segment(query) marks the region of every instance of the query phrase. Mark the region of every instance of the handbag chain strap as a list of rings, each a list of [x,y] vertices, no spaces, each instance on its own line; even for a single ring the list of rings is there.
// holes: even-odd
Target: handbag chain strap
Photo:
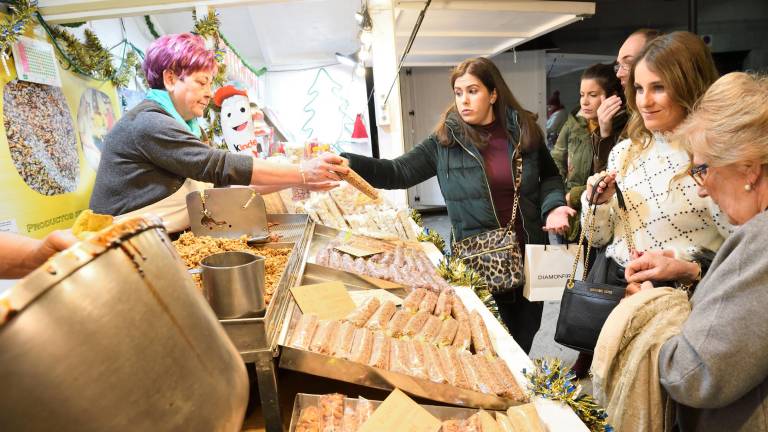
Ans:
[[[579,239],[577,255],[573,265],[571,275],[566,285],[568,289],[573,288],[578,264],[583,253],[584,259],[584,267],[582,280],[586,280],[588,272],[588,257],[592,247],[594,232],[594,225],[596,217],[597,205],[595,201],[597,187],[593,186],[592,194],[589,200],[590,204],[586,214],[584,226],[580,234]],[[635,250],[635,245],[630,230],[628,212],[623,194],[616,183],[616,193],[619,209],[619,218],[623,225],[625,242],[627,243],[630,253]],[[587,240],[587,248],[584,252],[583,245],[587,232],[589,233]],[[596,180],[595,184],[599,184],[605,177]]]
[[[521,137],[515,149],[515,155],[514,160],[515,168],[514,172],[515,176],[515,193],[511,219],[507,225],[502,238],[506,237],[506,234],[514,227],[517,215],[519,205],[520,193],[520,189],[522,182],[523,160],[521,152],[522,150],[521,146],[522,132],[521,133]]]

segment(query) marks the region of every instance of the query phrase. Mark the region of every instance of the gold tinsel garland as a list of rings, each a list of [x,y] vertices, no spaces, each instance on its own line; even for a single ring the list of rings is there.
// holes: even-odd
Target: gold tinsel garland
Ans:
[[[500,315],[498,307],[485,281],[481,275],[469,267],[461,260],[451,256],[447,256],[438,264],[438,274],[451,284],[453,285],[470,287],[502,326],[508,330]]]
[[[10,15],[6,20],[0,22],[0,56],[4,62],[9,58],[12,45],[16,43],[19,37],[23,35],[25,29],[37,11],[37,1],[17,0],[9,3]]]
[[[528,389],[532,394],[548,399],[564,403],[573,409],[579,417],[592,432],[613,432],[613,427],[608,424],[607,420],[608,414],[595,400],[591,395],[582,392],[582,386],[577,383],[574,372],[570,368],[562,366],[562,360],[556,358],[552,359],[535,359],[533,371],[522,370],[528,381]]]
[[[418,226],[423,227],[423,222],[421,214],[415,209],[411,209],[410,213],[410,217],[415,221]]]
[[[446,245],[444,240],[436,230],[432,230],[427,228],[423,228],[423,229],[417,236],[417,241],[425,241],[433,243],[441,253],[445,254],[445,247]]]
[[[197,14],[193,12],[194,27],[192,32],[199,35],[208,40],[213,42],[216,61],[218,65],[218,70],[216,75],[213,79],[213,86],[216,88],[223,86],[226,79],[226,65],[224,62],[224,57],[226,53],[219,33],[220,23],[217,13],[213,10],[210,10],[207,16],[199,20]],[[205,142],[214,143],[214,136],[221,136],[223,133],[221,126],[219,111],[212,102],[204,111],[203,115],[208,121],[211,127],[203,133]],[[225,143],[222,148],[226,149]]]
[[[462,260],[449,256],[445,256],[440,262],[438,266],[438,274],[451,284],[459,286],[466,286],[472,288],[475,293],[483,303],[504,328],[508,330],[505,323],[501,318],[498,307],[485,281],[480,274],[467,266]],[[446,243],[436,230],[431,230],[423,226],[423,220],[421,215],[416,209],[411,209],[410,217],[424,230],[416,236],[418,241],[427,241],[431,242],[444,254]]]
[[[49,26],[38,13],[38,19],[40,23],[47,32],[56,48],[60,58],[65,64],[75,72],[95,80],[108,81],[118,87],[126,87],[129,81],[133,77],[139,63],[139,59],[136,53],[132,50],[124,53],[120,67],[115,68],[112,62],[113,56],[102,44],[94,32],[89,29],[84,30],[85,41],[83,43],[62,26]]]

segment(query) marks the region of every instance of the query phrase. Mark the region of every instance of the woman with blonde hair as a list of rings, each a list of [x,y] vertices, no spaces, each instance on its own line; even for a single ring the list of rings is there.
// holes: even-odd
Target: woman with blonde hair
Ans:
[[[701,39],[690,32],[674,32],[655,39],[647,44],[636,60],[630,74],[626,94],[631,115],[628,125],[629,138],[616,145],[610,154],[606,171],[593,175],[587,182],[587,188],[581,199],[583,208],[589,206],[588,200],[595,186],[597,210],[594,220],[593,246],[606,246],[604,265],[590,270],[587,280],[615,285],[627,284],[625,266],[635,257],[645,254],[673,256],[676,270],[673,275],[648,274],[646,280],[666,285],[695,283],[706,269],[692,260],[691,251],[697,247],[716,251],[729,233],[730,228],[710,199],[696,195],[696,183],[684,173],[690,164],[690,155],[670,135],[685,119],[692,110],[695,103],[718,77],[711,54]],[[627,220],[621,221],[615,190],[617,184],[622,190],[627,206]],[[589,357],[582,355],[574,368],[577,374],[585,374]],[[624,237],[633,239],[636,250],[631,250]],[[625,228],[631,232],[624,235]]]
[[[676,132],[684,148],[692,154],[693,164],[688,174],[698,186],[698,196],[711,198],[737,228],[718,251],[706,276],[699,284],[691,299],[691,311],[678,333],[662,344],[658,357],[658,373],[661,385],[676,403],[676,419],[680,430],[743,431],[768,430],[768,337],[768,321],[764,318],[768,295],[768,255],[764,252],[768,239],[768,109],[768,78],[736,72],[724,76],[714,83],[697,105],[695,111]],[[626,271],[631,279],[643,280],[643,273],[652,272],[663,278],[674,278],[676,265],[670,258],[656,255],[644,255],[631,263]],[[650,283],[643,283],[642,288],[652,288]]]

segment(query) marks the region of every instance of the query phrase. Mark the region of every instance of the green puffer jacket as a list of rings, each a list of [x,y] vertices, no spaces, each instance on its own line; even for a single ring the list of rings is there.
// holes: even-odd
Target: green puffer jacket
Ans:
[[[485,173],[483,158],[478,149],[460,135],[456,117],[449,117],[446,123],[454,136],[454,144],[449,147],[442,146],[433,134],[407,153],[393,160],[381,160],[343,152],[342,156],[349,159],[351,167],[375,187],[386,189],[402,189],[411,187],[436,175],[444,198],[455,238],[458,240],[500,227]],[[542,144],[536,149],[523,153],[523,173],[518,217],[522,218],[527,237],[526,243],[544,245],[547,241],[547,235],[542,229],[546,216],[552,209],[565,205],[563,183],[546,146]],[[508,110],[508,130],[515,143],[519,141],[520,131],[516,111]],[[514,146],[509,145],[509,156],[512,161]]]
[[[593,173],[602,171],[606,168],[609,153],[615,145],[624,129],[628,118],[626,111],[621,110],[614,117],[612,127],[612,134],[606,138],[601,138],[599,128],[593,133],[589,132],[587,119],[580,116],[570,115],[562,129],[551,154],[565,183],[565,192],[570,194],[567,205],[577,210],[581,209],[580,197],[585,190],[587,180]],[[570,227],[566,236],[567,241],[577,241],[580,227],[578,214],[570,219]]]

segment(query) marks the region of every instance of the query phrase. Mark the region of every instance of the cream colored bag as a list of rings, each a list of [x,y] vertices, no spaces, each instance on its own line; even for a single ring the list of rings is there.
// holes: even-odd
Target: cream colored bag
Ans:
[[[577,257],[579,249],[578,244],[560,245],[540,245],[526,244],[524,257],[524,268],[525,282],[523,295],[530,301],[557,301],[561,299],[564,288],[573,269],[573,264]],[[577,275],[583,274],[583,261],[580,261],[576,271]]]

